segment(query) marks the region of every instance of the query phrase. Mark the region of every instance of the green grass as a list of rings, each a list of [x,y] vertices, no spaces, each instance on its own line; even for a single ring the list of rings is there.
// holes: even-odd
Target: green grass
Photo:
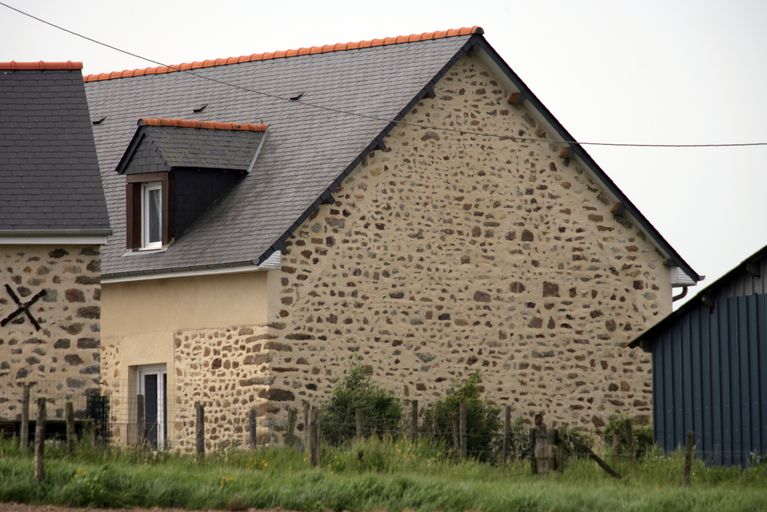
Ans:
[[[20,502],[79,506],[208,508],[238,510],[250,507],[315,511],[334,510],[403,510],[446,511],[469,510],[496,511],[636,511],[643,510],[688,511],[767,510],[767,466],[758,466],[744,471],[737,468],[708,468],[697,462],[693,470],[693,486],[682,486],[682,458],[650,455],[640,464],[614,463],[624,477],[620,482],[611,479],[589,460],[571,460],[565,473],[533,478],[528,461],[499,466],[449,460],[433,447],[402,442],[387,443],[370,441],[349,448],[324,450],[322,469],[309,469],[301,453],[288,449],[263,449],[252,452],[232,452],[211,456],[199,464],[189,457],[122,450],[94,451],[82,446],[75,457],[66,457],[61,446],[52,443],[47,451],[45,483],[38,485],[34,482],[32,457],[20,455],[10,441],[0,443],[0,502]]]

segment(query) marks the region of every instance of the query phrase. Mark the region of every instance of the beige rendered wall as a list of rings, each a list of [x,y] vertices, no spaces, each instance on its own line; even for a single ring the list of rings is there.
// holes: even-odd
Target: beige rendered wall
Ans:
[[[132,441],[135,434],[135,397],[138,391],[136,369],[139,365],[166,364],[168,384],[168,430],[171,447],[176,443],[176,432],[184,428],[190,414],[193,419],[193,411],[183,409],[187,405],[193,409],[194,395],[198,396],[205,379],[202,375],[190,380],[197,368],[196,353],[188,351],[189,358],[183,357],[192,346],[178,337],[178,333],[187,330],[196,331],[243,324],[264,324],[266,319],[266,297],[267,275],[263,272],[244,272],[239,273],[103,284],[102,347],[102,389],[110,398],[113,428],[113,435],[122,442]],[[198,340],[194,345],[201,350],[203,341]],[[191,397],[189,405],[182,400],[184,396]],[[175,389],[184,390],[185,394],[176,395]],[[207,349],[221,352],[211,344]]]
[[[324,206],[292,235],[284,252],[278,294],[270,296],[272,332],[283,349],[270,354],[272,404],[282,412],[274,418],[274,429],[283,427],[286,407],[300,407],[303,401],[320,405],[338,378],[356,360],[371,367],[374,379],[404,398],[416,398],[427,404],[442,395],[453,382],[479,369],[488,395],[500,404],[511,404],[515,417],[530,419],[537,412],[545,412],[547,421],[592,429],[602,427],[615,412],[648,418],[652,411],[649,355],[624,348],[629,339],[671,311],[670,276],[663,257],[632,223],[611,214],[612,201],[586,170],[559,157],[560,146],[545,142],[520,142],[512,136],[550,137],[524,106],[508,105],[509,93],[475,55],[462,58],[435,87],[436,98],[422,100],[386,138],[387,150],[373,152],[334,193],[335,204]],[[416,128],[417,123],[510,135],[504,139]]]
[[[9,285],[20,301],[26,302],[43,289],[47,293],[28,309],[41,327],[38,331],[26,316],[22,314],[0,328],[0,420],[20,420],[20,407],[23,383],[32,385],[30,393],[32,401],[31,414],[35,414],[34,400],[39,397],[47,398],[47,414],[50,419],[63,419],[65,401],[73,401],[76,412],[82,412],[86,404],[86,394],[99,390],[100,298],[100,246],[89,245],[0,245],[0,320],[17,310],[17,305],[4,287]]]

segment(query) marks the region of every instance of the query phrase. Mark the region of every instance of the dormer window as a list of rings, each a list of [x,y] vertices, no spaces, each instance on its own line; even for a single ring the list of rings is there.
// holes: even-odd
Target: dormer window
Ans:
[[[162,247],[162,186],[161,182],[151,182],[142,184],[141,199],[142,206],[141,211],[142,249],[158,249]]]
[[[235,186],[253,169],[265,139],[266,125],[168,119],[140,119],[136,133],[117,167],[117,172],[126,176],[126,240],[128,251],[151,252],[168,246],[194,224],[216,200]]]
[[[126,181],[126,189],[127,245],[128,249],[138,251],[147,251],[160,249],[169,244],[173,236],[173,230],[175,217],[172,206],[173,200],[174,183],[173,176],[167,172],[153,172],[128,175]]]

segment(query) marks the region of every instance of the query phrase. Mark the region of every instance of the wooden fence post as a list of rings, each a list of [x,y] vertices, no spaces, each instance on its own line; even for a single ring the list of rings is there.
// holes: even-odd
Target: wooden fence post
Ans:
[[[22,395],[21,414],[20,437],[20,447],[22,454],[28,453],[29,447],[29,416],[30,394],[30,384],[26,383],[23,386]]]
[[[35,467],[35,478],[38,483],[42,483],[44,476],[44,449],[46,413],[46,403],[45,398],[37,398],[37,414],[34,445]]]
[[[565,468],[565,463],[567,455],[566,439],[567,437],[566,429],[564,427],[554,430],[555,461],[554,462],[555,468],[558,472],[563,473]]]
[[[311,413],[310,427],[309,442],[309,459],[311,467],[315,467],[319,465],[319,418],[317,410],[312,410]]]
[[[257,426],[256,409],[255,407],[251,407],[248,412],[248,428],[249,448],[252,450],[256,448],[257,444]]]
[[[70,400],[65,403],[65,415],[66,435],[68,452],[71,456],[75,452],[76,440],[75,426],[73,404]]]
[[[196,401],[195,406],[195,427],[196,449],[196,459],[198,462],[204,460],[205,450],[204,421],[204,407],[202,403]]]
[[[612,433],[612,449],[615,457],[620,457],[621,434],[621,430],[617,429]]]
[[[688,430],[686,438],[686,448],[684,468],[684,474],[683,476],[685,485],[688,486],[691,484],[691,475],[693,454],[694,442],[694,433]]]
[[[145,418],[144,395],[138,394],[136,398],[136,423],[137,441],[137,445],[139,448],[143,448],[145,443]]]
[[[97,443],[95,421],[92,419],[86,419],[82,425],[82,438],[87,440],[90,444],[92,448],[97,448]]]
[[[552,468],[554,461],[554,451],[553,453],[554,438],[553,433],[548,430],[544,422],[542,413],[538,413],[535,417],[534,440],[532,452],[533,456],[534,474],[547,474]]]
[[[303,413],[304,425],[303,435],[304,439],[304,451],[308,453],[309,449],[310,429],[310,407],[308,402],[304,402],[304,409]]]
[[[320,466],[321,462],[321,431],[320,412],[318,409],[316,412],[316,456],[317,466]]]
[[[411,400],[411,411],[410,434],[410,438],[411,442],[415,443],[418,439],[418,400]]]
[[[451,426],[453,443],[453,451],[454,455],[458,455],[460,453],[460,449],[459,418],[450,418],[450,422]]]
[[[503,432],[502,455],[504,462],[507,462],[509,458],[510,440],[510,428],[511,408],[509,405],[505,405],[505,410]]]
[[[460,443],[460,455],[463,459],[467,457],[468,450],[467,443],[468,445],[467,436],[467,407],[465,403],[461,403],[459,410],[459,421]]]
[[[295,429],[296,423],[296,418],[297,414],[295,409],[291,407],[288,409],[287,430],[286,428],[285,445],[293,447],[296,443]]]
[[[591,448],[577,440],[577,437],[571,436],[569,439],[570,444],[579,451],[584,452],[606,472],[612,477],[616,479],[621,479],[621,476],[603,460],[592,451]]]
[[[532,475],[537,475],[537,471],[536,452],[537,447],[536,444],[538,435],[537,430],[538,430],[535,424],[530,430],[530,449],[531,471]],[[536,414],[536,424],[538,417]]]
[[[633,433],[633,427],[631,418],[626,419],[626,449],[628,453],[628,460],[633,463],[636,459],[636,451]]]
[[[355,408],[355,437],[358,441],[364,437],[363,430],[363,411],[359,408]]]

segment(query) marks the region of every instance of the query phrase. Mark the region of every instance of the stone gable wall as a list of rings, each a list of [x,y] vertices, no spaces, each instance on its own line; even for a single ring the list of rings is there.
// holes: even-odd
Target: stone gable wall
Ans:
[[[30,311],[42,327],[37,331],[24,314],[0,328],[0,420],[20,420],[22,385],[30,382],[32,402],[39,395],[48,398],[48,418],[63,419],[64,401],[73,400],[76,411],[84,410],[86,393],[99,391],[100,301],[100,254],[98,246],[0,245],[0,318],[4,318],[18,308],[4,287],[9,284],[21,301],[26,302],[39,291],[45,290],[46,294],[30,307]],[[31,404],[30,414],[35,415],[35,407]]]
[[[671,288],[663,257],[632,223],[611,213],[612,202],[583,167],[559,158],[559,144],[522,142],[512,137],[548,136],[523,106],[509,106],[505,91],[475,55],[460,60],[435,87],[436,98],[422,100],[386,138],[386,150],[372,152],[334,192],[335,203],[323,206],[287,240],[281,270],[269,271],[265,320],[243,325],[175,330],[172,370],[175,381],[170,442],[185,452],[193,447],[194,401],[205,403],[208,450],[245,444],[247,410],[257,407],[260,442],[281,442],[289,407],[301,411],[304,403],[320,406],[347,369],[356,362],[371,367],[374,380],[405,399],[417,398],[423,406],[442,396],[454,382],[479,369],[487,393],[496,403],[512,405],[514,417],[529,419],[542,410],[551,422],[592,429],[602,427],[615,412],[650,417],[650,356],[624,347],[630,338],[671,311]],[[420,122],[451,128],[510,134],[502,139],[413,127]]]
[[[560,145],[516,141],[513,136],[548,136],[523,106],[509,106],[506,92],[476,56],[460,60],[435,87],[436,98],[423,100],[385,140],[387,150],[373,152],[334,193],[335,204],[324,206],[292,235],[284,252],[282,270],[273,274],[279,293],[271,296],[270,317],[276,340],[291,347],[272,356],[272,389],[284,391],[282,405],[300,408],[300,402],[321,403],[340,376],[356,361],[372,367],[374,379],[400,396],[429,403],[447,391],[451,384],[478,369],[490,398],[513,407],[515,417],[529,418],[541,410],[555,423],[598,429],[616,412],[649,418],[651,391],[650,360],[646,354],[624,348],[631,337],[671,311],[671,288],[663,257],[633,224],[611,214],[612,201],[582,167],[559,157]],[[511,135],[503,140],[414,127],[418,123]]]

